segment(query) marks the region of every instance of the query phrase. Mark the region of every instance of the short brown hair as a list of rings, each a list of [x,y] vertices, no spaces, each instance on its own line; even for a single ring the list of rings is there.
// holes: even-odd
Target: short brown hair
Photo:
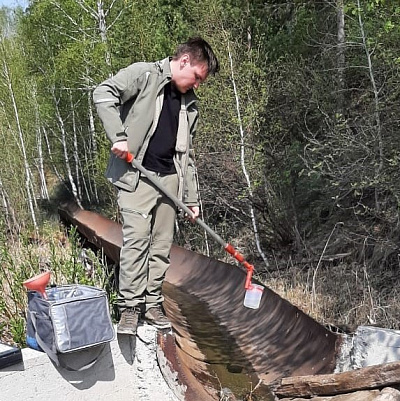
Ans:
[[[189,54],[192,58],[195,63],[206,63],[208,68],[208,74],[213,74],[213,75],[219,71],[219,63],[211,47],[205,40],[200,37],[193,37],[195,38],[190,38],[184,43],[180,44],[177,48],[173,57],[174,61],[180,57],[184,54]]]

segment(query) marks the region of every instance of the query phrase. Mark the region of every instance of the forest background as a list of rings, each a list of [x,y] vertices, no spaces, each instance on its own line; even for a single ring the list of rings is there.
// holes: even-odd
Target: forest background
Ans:
[[[203,220],[237,248],[255,266],[257,278],[323,324],[350,331],[362,323],[400,329],[399,285],[400,109],[400,6],[389,0],[276,1],[266,0],[30,0],[26,9],[0,9],[0,130],[3,149],[0,161],[0,275],[3,293],[0,302],[1,340],[24,344],[26,295],[21,281],[49,268],[57,285],[79,281],[107,287],[113,303],[112,274],[100,254],[89,253],[73,230],[68,233],[58,223],[57,206],[70,198],[83,207],[118,220],[115,192],[104,176],[110,146],[91,102],[93,89],[103,80],[134,61],[155,61],[170,55],[176,46],[191,36],[202,36],[211,44],[221,62],[221,71],[198,90],[201,118],[195,144]],[[232,259],[197,226],[178,218],[175,243],[190,249],[232,263]]]

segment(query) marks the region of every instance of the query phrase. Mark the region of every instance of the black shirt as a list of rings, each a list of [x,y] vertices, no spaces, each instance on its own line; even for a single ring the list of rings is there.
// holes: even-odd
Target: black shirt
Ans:
[[[156,130],[150,140],[143,162],[144,167],[148,170],[164,174],[173,174],[176,172],[173,160],[175,150],[179,120],[179,114],[181,103],[181,93],[173,87],[171,83],[167,83],[164,88],[164,96],[163,105]]]

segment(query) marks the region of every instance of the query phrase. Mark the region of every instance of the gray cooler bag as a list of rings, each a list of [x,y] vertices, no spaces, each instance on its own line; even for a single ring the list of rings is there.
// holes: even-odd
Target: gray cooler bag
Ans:
[[[32,325],[37,343],[44,352],[59,366],[72,370],[81,370],[93,365],[107,343],[113,340],[115,334],[110,315],[109,306],[106,291],[90,286],[76,284],[72,285],[59,286],[46,289],[47,299],[43,298],[37,291],[28,291],[28,323]]]

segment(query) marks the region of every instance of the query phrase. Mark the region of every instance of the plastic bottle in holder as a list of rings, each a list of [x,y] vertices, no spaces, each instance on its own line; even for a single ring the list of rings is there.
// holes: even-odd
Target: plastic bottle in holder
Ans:
[[[259,307],[264,288],[263,286],[256,284],[251,284],[249,288],[246,291],[244,302],[244,306],[250,308],[254,309],[258,309]]]

